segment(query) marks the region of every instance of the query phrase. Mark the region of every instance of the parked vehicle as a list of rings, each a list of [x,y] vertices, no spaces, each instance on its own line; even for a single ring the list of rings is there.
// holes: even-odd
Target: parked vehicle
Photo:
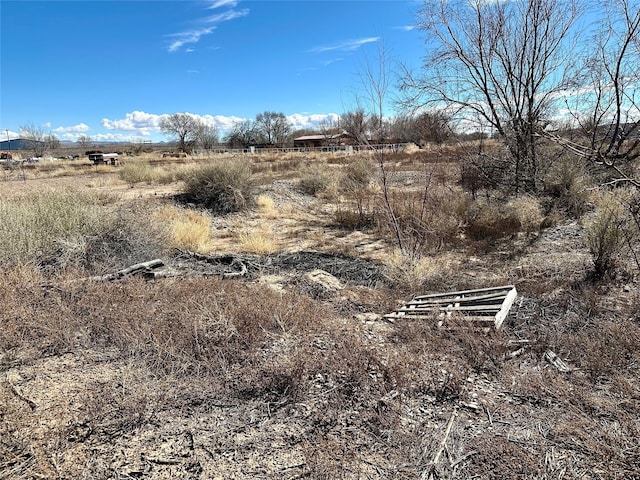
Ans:
[[[101,164],[105,164],[118,165],[118,153],[90,153],[89,156],[89,160],[96,164],[96,165]]]

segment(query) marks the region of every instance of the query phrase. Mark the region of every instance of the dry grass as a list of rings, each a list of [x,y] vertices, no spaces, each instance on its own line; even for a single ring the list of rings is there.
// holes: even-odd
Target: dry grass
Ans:
[[[171,234],[171,246],[174,248],[202,253],[206,253],[211,249],[212,243],[211,231],[212,225],[211,218],[204,213],[189,209],[174,207],[166,207],[155,212],[156,218],[160,221],[167,224]]]
[[[635,192],[628,190],[620,189],[614,192],[605,192],[599,195],[594,195],[596,210],[585,218],[586,240],[594,260],[594,273],[597,279],[608,275],[613,275],[621,263],[629,247],[635,246],[640,236],[639,227],[632,214],[638,203]]]
[[[275,219],[280,217],[280,213],[276,207],[273,199],[267,195],[260,195],[256,197],[255,203],[260,212],[265,218],[270,219]]]
[[[462,262],[461,258],[453,252],[448,252],[436,254],[429,256],[408,256],[396,249],[384,259],[388,268],[387,275],[393,284],[404,290],[411,292],[419,292],[431,287],[448,283],[447,279],[454,274]]]
[[[225,214],[245,209],[253,205],[253,197],[254,183],[252,178],[250,165],[239,161],[229,161],[225,160],[196,167],[186,172],[184,178],[184,200],[209,209],[214,213]]]
[[[452,169],[433,166],[432,184],[423,192],[424,161],[398,157],[397,168],[420,168],[413,177],[394,177],[392,199],[407,238],[414,234],[418,255],[402,255],[389,248],[377,253],[388,264],[387,279],[370,288],[354,284],[342,264],[325,257],[325,266],[345,284],[343,289],[316,295],[299,280],[308,264],[279,275],[280,290],[254,281],[275,257],[256,259],[247,278],[232,280],[197,276],[147,281],[131,277],[117,282],[88,282],[77,278],[155,257],[170,258],[167,248],[177,244],[205,252],[211,229],[210,216],[188,208],[159,207],[157,198],[145,202],[74,192],[28,192],[0,198],[0,304],[0,471],[5,478],[421,478],[427,473],[453,410],[458,411],[445,450],[435,468],[436,478],[636,478],[639,464],[640,411],[638,297],[613,283],[589,284],[586,269],[556,261],[551,281],[533,263],[529,272],[514,273],[516,265],[528,265],[528,244],[517,233],[537,230],[541,217],[539,200],[526,197],[508,202],[494,198],[473,202],[449,182]],[[480,333],[454,321],[444,330],[428,319],[390,324],[370,317],[392,310],[395,301],[417,293],[502,283],[515,278],[521,297],[501,332]],[[278,246],[268,221],[284,215],[269,196],[256,198],[256,210],[214,220],[221,226],[244,225],[235,252],[273,253]],[[323,249],[335,253],[337,233],[363,240],[359,232],[342,232],[309,212],[294,219],[316,222],[296,226],[316,231]],[[470,259],[466,250],[475,243],[474,230],[514,248],[505,256],[490,248]],[[263,159],[265,182],[275,170],[289,176],[298,157]],[[571,366],[571,372],[558,372],[543,356],[550,348]],[[461,152],[453,148],[429,152],[429,163],[444,154],[449,162]],[[541,244],[550,264],[563,257]],[[327,215],[336,205],[323,193]],[[380,231],[369,229],[367,237],[389,238]],[[332,168],[342,170],[344,159],[335,156]]]
[[[11,264],[30,261],[37,254],[52,248],[58,242],[72,242],[99,229],[108,213],[102,208],[98,197],[84,194],[50,191],[36,192],[29,197],[11,198],[0,198],[0,255],[0,262]]]
[[[163,174],[157,169],[146,163],[139,162],[131,163],[129,162],[118,171],[119,178],[129,184],[142,183],[152,183],[161,181],[163,178]]]
[[[272,229],[267,225],[262,225],[255,228],[242,230],[238,234],[239,247],[241,251],[258,254],[266,254],[273,253],[277,248],[277,243]]]

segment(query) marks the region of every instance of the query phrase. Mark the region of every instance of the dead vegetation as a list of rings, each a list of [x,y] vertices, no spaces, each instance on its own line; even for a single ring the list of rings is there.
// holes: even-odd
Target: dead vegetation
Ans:
[[[140,184],[115,169],[106,174],[90,168],[66,184],[57,176],[0,181],[0,260],[4,273],[0,280],[0,468],[2,478],[378,478],[505,479],[637,478],[640,462],[640,322],[632,230],[633,213],[618,206],[631,204],[629,194],[619,190],[612,198],[597,198],[578,188],[586,179],[564,179],[547,196],[506,199],[493,189],[465,192],[454,147],[447,145],[439,152],[422,151],[389,158],[392,199],[410,255],[399,255],[389,230],[375,175],[366,175],[367,158],[246,158],[253,174],[228,190],[233,196],[193,195],[189,204],[179,200],[185,184],[143,176]],[[415,295],[514,284],[520,293],[501,329],[483,334],[454,316],[440,329],[436,317],[388,322],[381,318]],[[104,275],[157,257],[164,261],[153,280],[131,275],[112,280]],[[218,160],[200,159],[190,166],[178,159],[176,179]],[[224,212],[241,205],[247,209],[220,216],[210,213],[221,197]],[[594,276],[599,260],[607,274]]]

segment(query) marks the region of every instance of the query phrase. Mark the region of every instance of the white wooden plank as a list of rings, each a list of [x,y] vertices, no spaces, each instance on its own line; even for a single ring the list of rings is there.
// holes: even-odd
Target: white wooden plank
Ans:
[[[504,290],[510,290],[515,287],[512,285],[508,285],[504,286],[496,287],[491,287],[480,289],[469,290],[452,292],[444,293],[440,293],[425,295],[418,296],[414,297],[414,300],[419,299],[423,299],[444,297],[449,296],[464,295],[472,293],[480,293],[493,291]]]
[[[505,299],[500,310],[496,315],[495,320],[495,329],[498,330],[500,329],[505,319],[509,312],[511,307],[517,296],[517,292],[514,286]]]

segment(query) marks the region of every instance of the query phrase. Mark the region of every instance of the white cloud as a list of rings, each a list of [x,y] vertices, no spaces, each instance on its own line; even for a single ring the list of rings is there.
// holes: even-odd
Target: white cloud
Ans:
[[[328,66],[334,63],[339,62],[344,60],[344,58],[340,57],[339,57],[323,62],[324,67],[325,66]]]
[[[238,0],[214,0],[208,8],[209,9],[215,9],[221,7],[227,7],[232,8],[236,6],[238,2],[236,1]]]
[[[112,120],[105,118],[102,119],[102,126],[108,130],[117,130],[137,132],[139,135],[146,136],[150,135],[152,130],[159,130],[160,121],[166,115],[160,115],[152,114],[140,111],[135,111],[126,114],[124,119],[116,120]]]
[[[317,129],[321,123],[327,121],[336,122],[339,120],[340,116],[334,113],[322,114],[303,114],[296,113],[287,116],[287,119],[290,123],[293,130],[306,129]]]
[[[244,9],[240,10],[229,10],[225,12],[209,16],[199,20],[199,26],[180,32],[168,35],[168,37],[176,39],[169,44],[168,49],[169,52],[174,52],[181,49],[184,45],[198,43],[202,37],[211,34],[217,28],[217,24],[245,16],[249,14],[249,9]],[[231,6],[236,6],[233,2],[225,2],[221,0],[218,6],[226,5]],[[209,8],[217,8],[213,6]]]
[[[408,31],[412,31],[416,29],[418,27],[415,25],[407,25],[403,26],[395,27],[395,29],[399,30]]]
[[[329,46],[321,46],[315,47],[308,51],[314,53],[321,53],[331,51],[351,51],[355,50],[361,46],[369,43],[373,43],[378,41],[381,37],[365,37],[367,38],[356,39],[350,40],[337,44]]]
[[[247,119],[241,117],[216,115],[215,116],[209,115],[199,116],[195,116],[199,118],[206,124],[212,126],[216,126],[219,130],[224,131],[228,131],[233,128],[234,124],[247,120]]]
[[[103,133],[99,134],[91,135],[92,142],[135,142],[143,140],[143,136],[139,135],[130,134],[112,133]],[[146,139],[147,141],[150,139]]]
[[[215,25],[210,27],[195,29],[170,35],[169,36],[178,38],[169,45],[168,50],[169,52],[173,52],[179,49],[186,44],[197,43],[203,35],[207,35],[211,33],[216,29]]]
[[[113,133],[90,135],[92,139],[110,141],[121,138],[128,142],[135,137],[160,137],[160,121],[170,114],[156,114],[139,111],[134,111],[125,114],[123,119],[114,119],[102,118],[102,125],[106,130],[121,131],[130,133]],[[304,113],[294,113],[286,117],[294,130],[303,129],[317,129],[322,122],[328,121],[337,122],[340,116],[335,113],[312,114]],[[203,115],[181,112],[190,115],[208,125],[217,127],[223,134],[230,131],[236,124],[249,119],[236,116],[214,115],[207,114]]]
[[[20,132],[16,132],[12,130],[8,129],[1,129],[0,131],[1,135],[0,137],[0,141],[12,140],[20,137]]]
[[[71,133],[76,133],[85,132],[91,129],[89,126],[83,123],[79,123],[79,124],[71,126],[65,127],[61,126],[56,128],[51,131],[62,134]]]
[[[115,120],[104,118],[102,120],[102,126],[108,130],[117,130],[129,132],[134,132],[140,136],[149,136],[160,131],[160,123],[163,118],[170,114],[155,114],[138,111],[126,113],[124,118]],[[234,116],[212,115],[200,115],[187,112],[183,112],[211,126],[215,126],[222,131],[227,131],[233,128],[233,124],[246,120],[245,118]]]

